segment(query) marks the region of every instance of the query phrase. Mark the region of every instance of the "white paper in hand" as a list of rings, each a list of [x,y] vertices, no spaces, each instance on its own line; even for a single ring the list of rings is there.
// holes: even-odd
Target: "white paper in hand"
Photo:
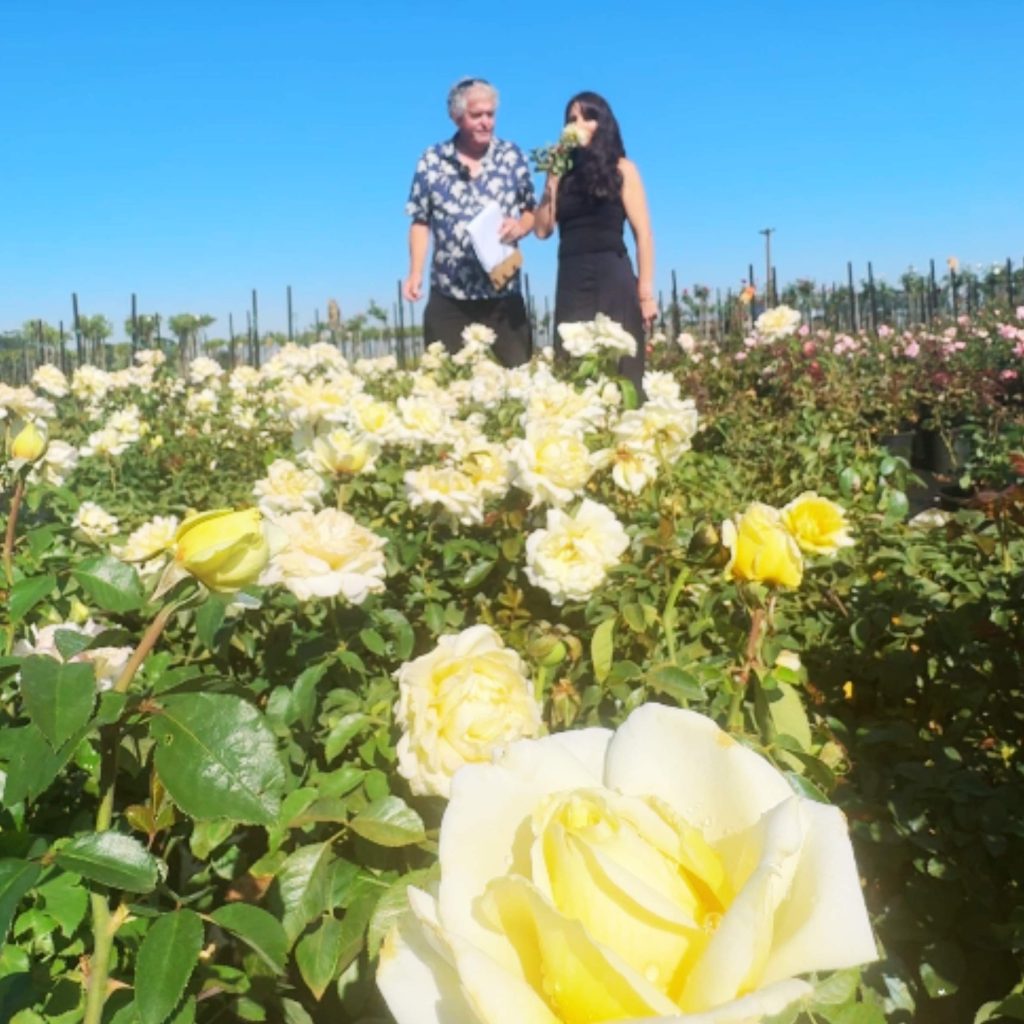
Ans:
[[[485,271],[490,272],[514,253],[515,247],[501,242],[499,237],[503,214],[497,202],[489,201],[477,215],[466,226],[477,257]]]

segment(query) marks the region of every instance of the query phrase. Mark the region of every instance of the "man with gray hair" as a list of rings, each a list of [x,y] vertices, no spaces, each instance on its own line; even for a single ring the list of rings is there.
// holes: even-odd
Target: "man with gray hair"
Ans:
[[[462,331],[471,323],[483,323],[495,332],[494,354],[507,368],[527,362],[532,354],[531,332],[517,273],[499,288],[479,262],[466,227],[488,202],[496,202],[501,209],[500,239],[514,245],[532,230],[536,200],[532,176],[526,158],[518,147],[493,136],[498,93],[484,78],[465,78],[454,84],[448,95],[448,113],[458,129],[451,139],[428,148],[418,162],[406,208],[412,219],[409,234],[410,267],[402,291],[408,301],[421,299],[424,269],[431,238],[433,243],[429,298],[423,316],[424,340],[428,344],[440,339],[452,354],[462,348]]]

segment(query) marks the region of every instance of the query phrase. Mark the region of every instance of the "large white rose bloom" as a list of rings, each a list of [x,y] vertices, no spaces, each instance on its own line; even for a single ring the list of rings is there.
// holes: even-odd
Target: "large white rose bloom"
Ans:
[[[314,438],[309,447],[301,457],[314,472],[330,476],[349,476],[372,471],[380,446],[375,439],[350,433],[338,427],[323,436]]]
[[[690,449],[692,439],[698,429],[699,421],[697,410],[693,399],[674,399],[662,397],[652,399],[641,408],[625,412],[613,429],[616,438],[634,446],[653,451],[663,463],[672,463]]]
[[[69,385],[65,374],[56,366],[52,364],[43,364],[34,371],[32,378],[32,385],[56,398],[65,397],[69,391]]]
[[[562,507],[581,493],[601,459],[590,451],[579,434],[560,430],[554,423],[539,423],[527,428],[526,436],[514,442],[512,454],[513,483],[531,496],[530,508],[545,504]]]
[[[400,695],[395,707],[396,719],[403,732],[397,747],[399,773],[410,782],[410,787],[417,795],[448,795],[453,774],[465,764],[488,762],[497,749],[515,740],[536,735],[541,726],[540,710],[520,656],[507,646],[490,626],[479,624],[454,635],[442,636],[434,650],[406,664],[396,673]]]
[[[63,440],[57,439],[49,442],[46,449],[41,458],[33,468],[30,476],[31,480],[41,479],[53,486],[61,486],[75,469],[79,459],[79,452],[74,446]]]
[[[526,541],[526,573],[531,583],[548,591],[554,603],[559,605],[568,600],[586,600],[605,580],[608,569],[614,566],[628,546],[629,539],[622,525],[611,510],[586,498],[573,516],[555,508],[548,511],[546,527],[530,534]]]
[[[385,590],[385,569],[383,549],[387,541],[361,525],[349,514],[337,509],[328,508],[318,512],[302,511],[273,520],[274,545],[278,547],[259,580],[262,585],[282,584],[300,601],[341,595],[352,605],[362,604],[370,594]]]
[[[756,1024],[811,992],[811,986],[796,975],[855,966],[877,958],[844,817],[838,809],[796,796],[778,770],[697,713],[651,704],[636,710],[616,732],[592,728],[513,744],[490,765],[467,765],[454,779],[439,839],[441,879],[435,895],[410,886],[408,912],[389,934],[381,950],[377,981],[398,1024],[578,1024],[607,1021],[662,1021],[673,1024]]]

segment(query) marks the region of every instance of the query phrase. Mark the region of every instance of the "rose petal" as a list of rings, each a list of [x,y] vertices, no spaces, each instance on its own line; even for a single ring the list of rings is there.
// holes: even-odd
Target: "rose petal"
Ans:
[[[417,901],[422,917],[411,909],[387,935],[381,947],[376,978],[379,987],[398,1024],[478,1024],[478,1019],[463,995],[459,978],[451,960],[445,957],[437,948],[444,943],[422,902],[430,898],[420,892],[421,900]],[[411,889],[409,904],[413,905]]]
[[[510,873],[518,863],[520,874],[529,875],[530,819],[539,800],[549,793],[600,784],[600,775],[595,773],[612,733],[605,730],[590,729],[511,744],[491,765],[467,765],[457,772],[452,782],[452,798],[443,820],[439,843],[439,858],[444,870],[439,891],[440,916],[444,929],[474,944],[502,966],[513,969],[513,958],[506,939],[479,925],[472,908],[490,880]]]
[[[813,987],[804,981],[794,979],[769,985],[741,998],[722,1005],[706,1012],[656,1017],[657,1024],[761,1024],[764,1018],[779,1013],[798,1000],[812,993]],[[651,1017],[622,1021],[618,1024],[651,1024]]]
[[[768,982],[805,972],[840,969],[874,961],[879,956],[867,913],[845,819],[839,809],[809,801],[801,801],[801,811],[805,821],[805,838],[797,870],[788,895],[776,914],[772,950],[764,970],[764,980]]]
[[[704,715],[649,703],[634,711],[614,735],[607,754],[605,784],[629,795],[660,797],[711,841],[748,829],[773,807],[793,794],[784,777],[763,758],[742,746]]]
[[[741,991],[759,988],[771,947],[775,912],[787,895],[796,870],[804,838],[804,825],[800,809],[801,798],[792,796],[772,810],[744,838],[744,846],[753,848],[758,864],[727,910],[706,948],[689,975],[680,1002],[686,1009],[703,1010],[723,1004],[736,997]]]

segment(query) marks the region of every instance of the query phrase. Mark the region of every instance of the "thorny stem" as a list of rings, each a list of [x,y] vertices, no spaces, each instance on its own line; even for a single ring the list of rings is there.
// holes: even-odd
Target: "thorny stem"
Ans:
[[[763,639],[771,622],[775,599],[773,594],[768,601],[767,607],[755,607],[751,614],[751,623],[746,646],[743,663],[738,674],[736,688],[733,694],[728,719],[729,730],[737,730],[742,725],[742,706],[751,673],[760,660],[760,650]]]

